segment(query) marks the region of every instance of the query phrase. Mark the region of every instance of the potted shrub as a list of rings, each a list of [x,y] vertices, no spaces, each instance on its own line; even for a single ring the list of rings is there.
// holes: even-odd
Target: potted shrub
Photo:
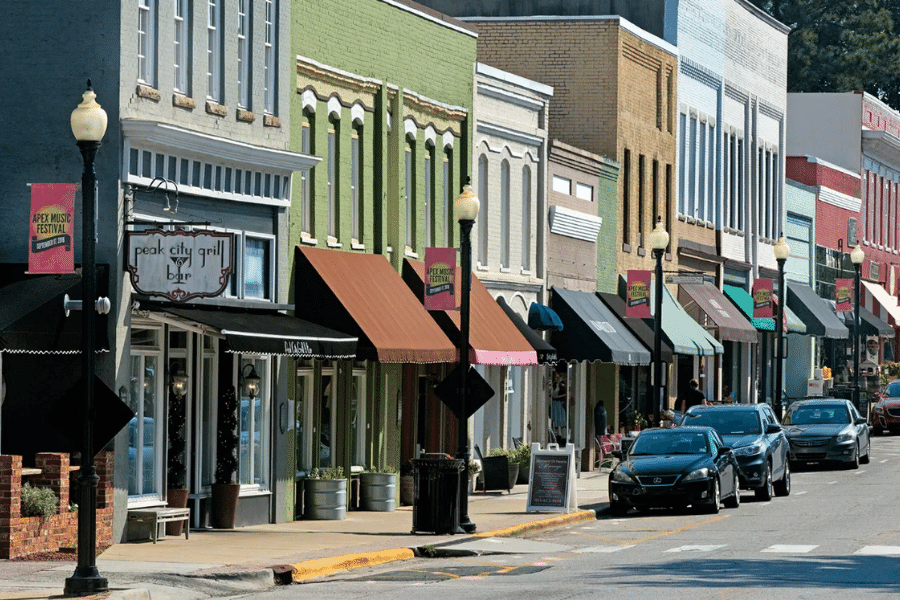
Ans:
[[[479,463],[473,460],[469,460],[467,465],[468,493],[469,495],[473,494],[475,481],[476,481],[481,470]]]
[[[362,510],[384,512],[393,512],[395,508],[395,497],[397,482],[397,475],[396,470],[390,467],[377,468],[372,467],[367,471],[360,474],[360,498]]]
[[[305,501],[304,512],[304,518],[319,520],[342,520],[346,518],[347,500],[347,480],[344,475],[342,467],[328,467],[326,468],[315,468],[310,471],[304,483],[304,497]]]
[[[224,390],[219,399],[217,453],[215,482],[212,486],[212,508],[210,517],[213,528],[228,529],[234,528],[240,489],[240,485],[233,481],[237,466],[237,449],[238,443],[237,420],[237,399],[235,390],[233,386],[229,386]]]
[[[482,460],[484,491],[499,490],[505,489],[509,492],[514,487],[518,478],[519,466],[519,462],[513,462],[516,458],[515,454],[511,454],[511,450],[503,448],[493,448],[490,455]]]
[[[410,506],[414,503],[415,484],[415,480],[413,472],[413,464],[411,460],[407,460],[401,467],[400,472],[400,504],[404,506]]]
[[[519,463],[517,483],[520,484],[528,484],[530,476],[531,448],[531,444],[521,443],[513,452],[512,450],[514,458],[510,459]]]
[[[185,458],[186,454],[185,431],[186,424],[185,397],[170,392],[169,397],[168,427],[169,437],[167,472],[167,503],[169,507],[178,508],[186,508],[189,494],[186,483],[186,465]],[[183,522],[179,521],[166,524],[166,535],[175,536],[180,536],[182,532]]]

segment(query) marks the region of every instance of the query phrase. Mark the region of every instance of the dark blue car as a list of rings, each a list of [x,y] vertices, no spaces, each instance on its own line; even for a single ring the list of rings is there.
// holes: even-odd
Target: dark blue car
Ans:
[[[788,441],[783,430],[770,406],[766,404],[743,405],[735,404],[691,407],[685,415],[684,425],[702,425],[714,428],[721,436],[725,443],[731,447],[738,462],[740,473],[740,485],[742,489],[753,490],[758,499],[769,501],[774,495],[789,496],[791,479]]]

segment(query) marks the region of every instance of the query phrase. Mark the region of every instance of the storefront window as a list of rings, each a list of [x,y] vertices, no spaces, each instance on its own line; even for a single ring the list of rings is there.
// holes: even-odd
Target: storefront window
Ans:
[[[163,382],[159,372],[162,351],[156,343],[159,339],[159,330],[134,329],[132,336],[132,348],[129,405],[136,414],[129,423],[128,438],[129,442],[128,455],[129,464],[128,487],[128,495],[134,497],[159,497],[161,488],[162,440],[164,429],[162,422],[162,404]]]
[[[246,366],[252,364],[260,378],[258,394],[251,399],[241,376],[240,385],[239,430],[240,434],[239,465],[239,482],[243,485],[263,486],[267,483],[264,469],[267,462],[267,446],[268,430],[266,426],[269,400],[269,359],[260,357],[240,360],[240,370],[242,375],[251,371]]]
[[[365,438],[366,432],[365,403],[365,372],[353,371],[353,381],[350,399],[351,429],[351,455],[355,465],[366,466],[366,459]]]
[[[214,457],[217,440],[217,386],[215,366],[216,362],[214,347],[215,340],[207,336],[204,339],[204,346],[202,354],[201,365],[200,413],[198,420],[200,431],[198,447],[200,451],[200,485],[204,488],[209,487],[213,482],[215,471]]]

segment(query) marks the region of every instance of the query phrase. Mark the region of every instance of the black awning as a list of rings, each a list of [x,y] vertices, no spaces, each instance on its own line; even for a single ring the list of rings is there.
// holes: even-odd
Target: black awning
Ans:
[[[304,320],[276,312],[254,313],[232,310],[197,308],[165,308],[154,309],[177,317],[206,325],[219,331],[225,338],[229,351],[236,353],[249,353],[291,356],[301,358],[336,359],[350,359],[356,356],[357,338]]]
[[[655,333],[651,327],[641,318],[630,318],[626,317],[627,309],[625,300],[613,293],[595,292],[599,299],[604,303],[620,318],[631,331],[652,353],[654,346]],[[671,346],[667,343],[665,339],[661,339],[661,356],[662,362],[671,363],[673,354]]]
[[[849,335],[848,329],[832,310],[828,309],[828,304],[808,286],[793,282],[787,282],[787,304],[807,327],[806,334],[816,336],[837,339],[847,339]]]
[[[504,298],[501,296],[496,299],[497,302],[513,323],[535,350],[540,363],[549,363],[556,362],[557,358],[556,349],[546,341],[529,326],[508,304]]]
[[[860,336],[871,336],[894,337],[895,333],[893,327],[870,311],[864,306],[860,305],[859,309],[860,327]],[[837,311],[833,300],[829,300],[828,302],[832,309],[838,317],[846,326],[851,332],[854,325],[854,315],[853,311]]]
[[[599,361],[629,366],[648,365],[651,361],[651,354],[612,311],[593,293],[569,290],[553,286],[551,298],[552,308],[557,312],[565,327],[563,331],[552,333],[551,342],[557,349],[559,356],[565,361]]]
[[[0,288],[0,352],[38,354],[71,354],[80,353],[82,349],[82,319],[80,311],[73,311],[66,317],[63,305],[66,293],[72,299],[82,299],[81,276],[77,274],[49,275],[28,277]],[[97,351],[109,351],[107,334],[107,315],[97,314],[95,321],[95,347]],[[108,270],[104,266],[97,269],[97,296],[106,296]]]

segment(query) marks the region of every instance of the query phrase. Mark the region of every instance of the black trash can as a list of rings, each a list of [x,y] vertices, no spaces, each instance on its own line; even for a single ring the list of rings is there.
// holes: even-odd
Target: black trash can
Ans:
[[[461,473],[464,469],[464,461],[459,459],[433,458],[412,459],[414,470],[413,533],[422,532],[429,532],[437,534],[454,534],[461,531],[459,525],[459,501]],[[462,490],[465,494],[468,490]]]

